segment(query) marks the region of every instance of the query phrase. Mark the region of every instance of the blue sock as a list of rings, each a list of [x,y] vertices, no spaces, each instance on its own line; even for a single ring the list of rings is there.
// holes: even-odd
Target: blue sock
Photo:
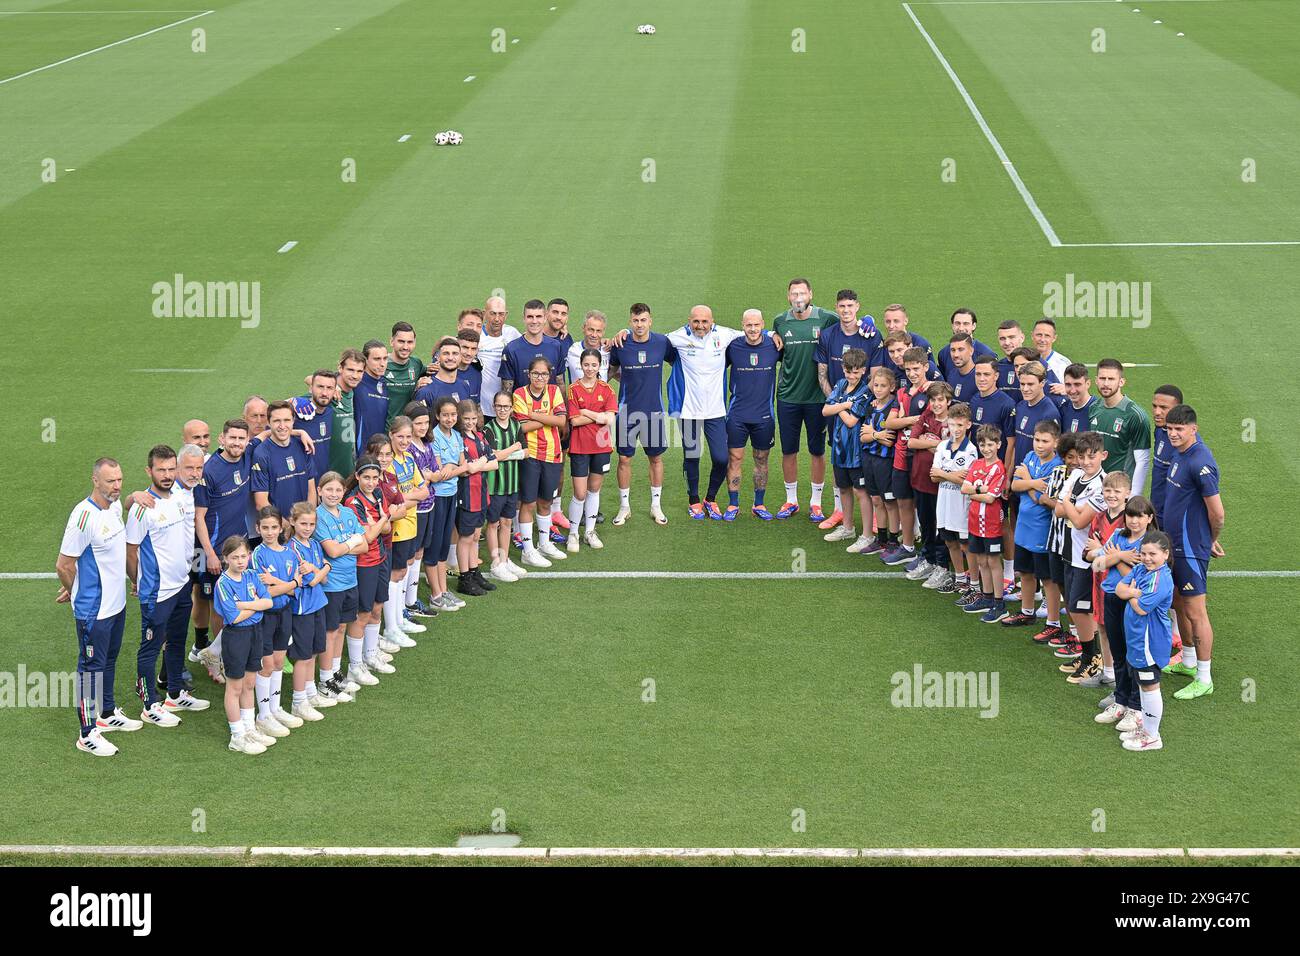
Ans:
[[[754,503],[755,507],[760,507],[764,505],[765,492],[765,488],[763,489],[755,489],[754,494]]]
[[[738,507],[739,501],[739,491],[729,491],[729,504],[733,507]]]

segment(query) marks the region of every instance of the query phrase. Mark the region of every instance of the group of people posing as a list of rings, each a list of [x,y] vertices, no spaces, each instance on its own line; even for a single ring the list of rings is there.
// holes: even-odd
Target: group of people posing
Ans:
[[[224,685],[231,750],[253,755],[394,671],[393,659],[433,617],[587,547],[600,549],[601,485],[617,454],[618,526],[631,519],[631,465],[639,446],[649,459],[649,517],[663,526],[663,454],[680,440],[690,520],[736,521],[746,445],[753,461],[751,516],[768,522],[797,515],[801,443],[806,439],[811,477],[808,518],[852,553],[876,556],[988,622],[1014,627],[1047,618],[1035,641],[1054,648],[1073,684],[1114,687],[1097,720],[1118,725],[1131,749],[1159,749],[1159,674],[1171,670],[1195,678],[1177,697],[1212,694],[1206,578],[1223,524],[1217,467],[1177,386],[1156,390],[1154,449],[1148,414],[1124,394],[1124,365],[1105,358],[1092,370],[1057,353],[1055,322],[1043,318],[1027,334],[1015,320],[998,326],[998,353],[975,338],[977,317],[967,308],[952,313],[950,339],[936,352],[897,304],[884,309],[882,330],[849,289],[839,291],[834,312],[812,305],[812,285],[802,277],[787,284],[788,308],[769,325],[759,310],[744,311],[738,330],[717,326],[708,306],[695,306],[683,327],[657,334],[649,306],[633,304],[626,327],[611,334],[601,311],[586,312],[579,340],[568,335],[569,307],[563,298],[525,303],[522,332],[508,325],[506,303],[498,297],[459,315],[456,334],[437,341],[427,366],[416,354],[416,331],[406,322],[306,377],[307,394],[270,403],[255,395],[222,426],[216,451],[206,422],[186,422],[179,449],[158,444],[148,454],[149,488],[122,497],[122,467],[109,457],[95,462],[92,493],[71,514],[56,567],[78,629],[81,696],[79,749],[102,756],[118,752],[104,733],[177,725],[183,712],[210,706],[192,693],[185,648],[191,622],[196,636],[188,657]],[[111,684],[123,630],[128,580],[140,598],[139,721],[116,705]],[[765,505],[769,454],[779,432],[786,499],[774,514]],[[828,435],[831,447],[833,508],[823,510]],[[286,659],[291,663],[292,700],[285,709],[280,688]],[[490,565],[483,570],[478,541],[487,536]],[[712,467],[702,490],[700,466],[706,450]],[[565,460],[571,489],[564,508]]]

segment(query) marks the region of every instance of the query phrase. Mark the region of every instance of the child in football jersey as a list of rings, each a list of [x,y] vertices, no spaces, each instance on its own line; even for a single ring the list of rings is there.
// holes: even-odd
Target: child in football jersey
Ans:
[[[353,476],[348,480],[343,504],[355,512],[362,526],[379,525],[379,533],[370,540],[369,549],[357,557],[358,617],[348,628],[346,638],[349,654],[349,678],[361,686],[372,686],[379,682],[374,673],[391,674],[396,670],[384,660],[379,659],[379,629],[382,622],[383,604],[387,601],[391,558],[391,500],[384,495],[380,487],[382,467],[377,457],[367,455],[358,459]]]
[[[1139,752],[1162,749],[1161,727],[1163,708],[1159,682],[1162,668],[1168,664],[1172,641],[1170,613],[1174,591],[1171,571],[1167,564],[1172,546],[1169,536],[1161,531],[1148,531],[1138,552],[1140,564],[1116,585],[1116,595],[1127,603],[1124,614],[1127,662],[1134,670],[1139,688],[1142,710],[1141,723],[1131,731],[1120,734],[1125,749]]]
[[[292,668],[293,696],[291,713],[305,721],[318,721],[324,718],[319,709],[336,706],[336,700],[318,695],[314,678],[317,655],[324,659],[327,650],[325,608],[327,601],[323,586],[331,568],[314,536],[317,521],[316,508],[309,502],[300,502],[290,511],[290,528],[292,536],[287,543],[298,561],[298,586],[295,593],[291,638],[288,653]]]
[[[896,361],[904,371],[907,380],[895,392],[897,407],[883,423],[884,427],[896,432],[893,460],[892,488],[899,512],[900,541],[897,553],[883,559],[888,564],[903,564],[914,570],[920,563],[915,548],[917,522],[916,505],[910,474],[910,460],[912,453],[909,442],[912,429],[917,424],[928,401],[927,389],[930,384],[927,378],[929,361],[924,350],[916,347],[908,347],[901,350]]]
[[[868,549],[880,550],[872,533],[872,505],[863,471],[862,444],[859,437],[859,424],[867,412],[872,396],[865,383],[867,355],[863,349],[850,348],[841,355],[844,377],[835,384],[823,405],[823,416],[830,419],[831,461],[835,487],[838,491],[842,518],[841,525],[824,535],[824,540],[832,542],[851,540],[846,550],[851,553],[862,553]],[[854,501],[863,520],[861,535],[857,533],[854,518]]]
[[[1003,435],[997,426],[985,424],[976,430],[976,444],[981,455],[971,465],[961,487],[962,493],[968,497],[968,551],[974,557],[979,589],[971,598],[959,601],[958,606],[967,613],[982,613],[982,623],[996,623],[1006,617],[1001,551],[1002,547],[1002,495],[1008,481],[1005,466],[999,457]]]
[[[1039,506],[1049,509],[1051,516],[1047,540],[1047,549],[1049,576],[1043,584],[1046,627],[1032,638],[1036,643],[1050,647],[1055,651],[1072,643],[1073,639],[1069,626],[1061,627],[1061,610],[1065,600],[1065,569],[1069,559],[1070,535],[1064,517],[1058,517],[1055,510],[1063,491],[1067,477],[1078,467],[1079,457],[1076,446],[1079,433],[1064,433],[1059,435],[1057,442],[1057,456],[1062,462],[1052,469],[1047,481],[1047,488],[1038,497]]]
[[[271,609],[273,602],[257,574],[249,570],[250,553],[243,533],[227,537],[222,546],[222,556],[225,568],[214,590],[214,602],[225,622],[222,655],[226,676],[224,704],[231,735],[228,749],[253,756],[264,752],[277,739],[263,734],[254,726],[255,677],[261,665],[262,636],[259,626],[263,612]]]
[[[359,612],[356,565],[358,555],[368,553],[370,544],[381,532],[381,523],[363,526],[353,509],[343,506],[346,489],[343,477],[337,472],[329,471],[319,480],[320,503],[317,509],[317,525],[315,536],[331,565],[331,575],[325,586],[327,600],[326,613],[328,671],[322,669],[319,691],[344,703],[353,699],[362,685],[341,668],[346,629],[354,627]],[[349,671],[364,665],[357,645],[349,644]]]
[[[1099,723],[1108,724],[1127,721],[1121,732],[1133,729],[1138,724],[1141,705],[1134,672],[1128,667],[1124,620],[1125,602],[1115,594],[1116,583],[1140,564],[1140,544],[1154,522],[1154,508],[1148,499],[1139,495],[1128,498],[1122,513],[1122,525],[1113,529],[1100,545],[1094,537],[1086,555],[1092,560],[1094,569],[1102,574],[1103,633],[1109,646],[1114,670],[1114,692],[1101,702],[1102,712],[1094,718]]]
[[[936,508],[938,528],[947,547],[954,576],[935,589],[940,593],[952,594],[960,587],[964,592],[969,590],[970,578],[965,543],[969,535],[968,504],[961,492],[961,486],[979,453],[968,437],[971,421],[970,405],[960,402],[951,404],[946,417],[950,438],[936,446],[930,477],[938,484]],[[975,568],[973,561],[969,565],[971,571]]]
[[[511,529],[518,512],[520,472],[519,460],[524,456],[519,425],[512,415],[513,402],[510,394],[500,390],[493,397],[493,417],[488,421],[485,433],[494,447],[494,456],[499,464],[498,471],[488,475],[489,502],[485,518],[487,533],[487,541],[492,562],[491,573],[496,581],[511,583],[526,577],[527,570],[510,561]]]
[[[1123,470],[1106,473],[1102,491],[1106,510],[1094,516],[1089,532],[1089,537],[1085,545],[1085,559],[1093,563],[1093,616],[1098,629],[1098,636],[1102,657],[1102,670],[1079,683],[1084,687],[1113,687],[1115,683],[1115,671],[1104,618],[1104,592],[1102,586],[1105,574],[1096,567],[1095,555],[1091,553],[1094,547],[1100,549],[1116,529],[1123,525],[1125,506],[1131,494],[1132,480]]]
[[[435,500],[433,494],[416,503],[416,539],[419,543],[406,575],[403,602],[403,616],[410,618],[430,618],[437,615],[437,609],[418,599],[418,589],[421,566],[429,566],[423,560],[432,532],[431,518]],[[428,405],[423,402],[411,402],[404,407],[402,414],[412,421],[412,440],[408,450],[427,483],[437,466],[437,461],[429,442],[429,434],[432,428],[432,414]]]
[[[479,543],[486,517],[488,498],[487,483],[484,473],[498,469],[498,462],[492,452],[486,436],[479,426],[479,406],[474,400],[462,400],[457,407],[457,430],[462,438],[465,467],[458,477],[456,523],[459,538],[457,544],[462,590],[469,581],[476,585],[479,596],[496,589],[496,585],[485,578],[480,569]]]
[[[931,477],[935,448],[949,437],[947,417],[953,394],[952,387],[945,382],[931,382],[926,390],[927,404],[918,421],[912,428],[908,443],[912,452],[910,480],[915,494],[916,509],[921,532],[921,553],[924,563],[906,573],[907,579],[921,581],[924,588],[937,589],[949,581],[953,575],[948,566],[947,548],[940,535],[937,520],[937,502],[938,486]]]
[[[1047,539],[1053,511],[1041,503],[1041,496],[1047,492],[1050,475],[1061,461],[1057,454],[1057,444],[1060,433],[1060,423],[1045,418],[1035,426],[1033,449],[1016,468],[1011,483],[1012,492],[1019,495],[1018,519],[1014,532],[1014,569],[1021,577],[1021,611],[1003,620],[1003,626],[1021,626],[1031,624],[1036,620],[1035,596],[1040,583],[1046,592],[1051,577],[1047,549]],[[1050,610],[1059,616],[1059,594]]]
[[[1075,643],[1059,650],[1056,654],[1067,662],[1061,665],[1061,671],[1070,673],[1066,681],[1076,684],[1100,671],[1101,661],[1093,612],[1092,566],[1083,556],[1093,518],[1104,510],[1105,504],[1102,488],[1105,476],[1102,465],[1106,457],[1103,436],[1098,432],[1079,433],[1076,445],[1080,465],[1066,480],[1064,491],[1055,508],[1056,515],[1065,518],[1070,535],[1070,559],[1066,569],[1066,605],[1076,632]]]
[[[871,498],[881,559],[887,563],[896,556],[900,546],[898,534],[899,518],[898,505],[893,493],[892,478],[892,462],[896,433],[883,425],[898,406],[894,397],[896,378],[892,370],[879,366],[871,371],[868,381],[873,400],[868,406],[860,426],[859,435],[862,445],[863,469],[867,490]],[[865,554],[875,553],[871,547],[861,552]]]
[[[610,453],[613,446],[610,429],[616,422],[618,401],[611,387],[599,378],[602,360],[600,350],[587,348],[582,350],[579,359],[582,378],[570,384],[566,398],[570,429],[568,455],[573,483],[573,492],[568,515],[570,526],[566,546],[568,553],[579,553],[581,539],[595,550],[604,546],[595,530],[600,501],[600,490],[610,465]]]
[[[292,629],[292,598],[298,583],[296,558],[283,543],[284,521],[278,509],[269,504],[258,512],[257,529],[262,541],[252,552],[252,569],[259,577],[273,601],[272,607],[263,613],[261,627],[263,640],[261,668],[255,679],[257,714],[255,726],[262,733],[276,738],[288,735],[289,729],[302,726],[303,721],[284,710],[280,704],[283,668]]]

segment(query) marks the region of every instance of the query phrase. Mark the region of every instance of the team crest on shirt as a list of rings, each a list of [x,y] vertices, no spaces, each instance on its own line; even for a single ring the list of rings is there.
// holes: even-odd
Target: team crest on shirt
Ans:
[[[852,347],[852,343],[844,343],[842,346],[841,353],[842,355],[847,353]]]
[[[324,422],[320,422],[320,436],[323,438],[326,434],[326,426]]]
[[[1162,455],[1164,446],[1164,441],[1162,440],[1157,443],[1156,450],[1156,456]]]
[[[1174,463],[1171,467],[1168,473],[1168,478],[1172,480],[1176,475],[1179,468],[1179,463]]]
[[[1028,416],[1024,416],[1021,421],[1020,428],[1023,432],[1026,428],[1027,430]]]
[[[376,383],[376,393],[382,395],[384,390],[383,389],[383,381],[381,380]]]
[[[954,391],[954,397],[960,398],[961,394],[962,386],[961,382],[955,386]]]
[[[758,366],[758,357],[757,353],[751,353],[749,357],[750,361],[749,364],[752,366]]]
[[[637,360],[639,364],[645,364],[647,361],[647,352],[642,350],[637,352]]]
[[[976,410],[976,421],[982,421],[982,417],[984,409],[982,406]]]
[[[1121,430],[1124,423],[1122,419],[1116,419],[1114,422],[1114,432],[1118,434]]]
[[[236,486],[242,485],[243,481],[242,480],[241,473],[237,468],[233,474],[233,481]]]
[[[294,457],[290,456],[286,458],[286,465],[288,469],[292,471],[296,469],[296,465]]]

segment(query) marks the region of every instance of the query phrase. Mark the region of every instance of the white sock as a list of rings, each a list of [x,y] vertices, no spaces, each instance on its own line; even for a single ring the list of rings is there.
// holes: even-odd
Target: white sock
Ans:
[[[1103,676],[1108,680],[1115,680],[1115,670],[1113,666],[1103,666]]]
[[[242,736],[244,732],[244,727],[242,721],[238,722],[229,722],[228,724],[232,737]]]
[[[589,490],[586,502],[585,515],[585,529],[588,534],[595,530],[596,522],[596,517],[599,512],[600,506],[600,491],[590,492]]]
[[[562,496],[558,495],[552,499],[550,515],[562,514]]]
[[[832,488],[833,496],[833,511],[838,512],[842,512],[842,501],[840,489],[837,487]]]
[[[326,683],[332,679],[335,675],[335,670],[331,667],[329,668],[319,667],[319,678],[322,683]]]
[[[350,635],[346,637],[349,665],[352,666],[357,666],[364,663],[364,637],[354,637]]]
[[[810,507],[820,508],[822,503],[824,487],[824,483],[812,483],[811,488],[812,488],[810,502]]]
[[[1197,673],[1195,679],[1204,684],[1212,684],[1211,673],[1211,661],[1207,658],[1198,658],[1196,666]]]
[[[255,689],[257,712],[259,718],[269,718],[272,712],[271,701],[271,680],[270,676],[264,676],[259,673],[255,677]]]
[[[1198,662],[1195,648],[1193,645],[1183,644],[1183,652],[1182,663],[1187,666],[1193,668],[1197,668]]]
[[[211,642],[209,646],[210,651],[217,657],[221,657],[221,642],[224,629],[217,633]]]
[[[512,535],[521,533],[522,526],[518,516],[518,513],[511,519]]]
[[[306,700],[314,699],[317,695],[317,689],[314,680],[308,679],[306,682],[304,690]]]
[[[332,659],[332,673],[337,674],[341,669],[342,660],[341,656],[337,656]]]
[[[797,503],[797,491],[798,485],[797,481],[792,483],[788,482],[785,483],[786,499],[787,503]]]
[[[410,566],[405,577],[404,598],[404,606],[409,606],[414,605],[418,594],[419,578],[420,567],[421,563],[417,561]]]
[[[402,581],[394,582],[390,581],[388,599],[384,604],[384,622],[389,633],[397,633],[401,631],[399,622],[401,613],[400,606],[404,589]]]
[[[578,535],[583,520],[583,516],[585,505],[585,501],[574,498],[570,501],[567,517],[570,523],[570,535]]]
[[[295,689],[292,693],[292,705],[301,705],[306,703],[309,698],[306,689],[300,691]]]
[[[619,488],[620,500],[620,509],[630,509],[630,489],[625,489]]]
[[[281,704],[282,683],[284,672],[282,668],[275,668],[271,676],[271,707],[273,713],[282,709]]]
[[[365,628],[363,642],[363,659],[368,658],[378,649],[379,635],[379,624],[367,624]]]
[[[661,508],[662,486],[650,486],[651,498],[651,509]]]
[[[1150,738],[1159,739],[1159,731],[1163,710],[1163,702],[1159,686],[1157,684],[1153,689],[1140,688],[1140,694],[1142,710],[1142,727]]]
[[[254,723],[254,708],[240,708],[241,723],[246,731],[253,729]]]
[[[520,532],[523,538],[523,551],[527,552],[534,548],[533,541],[533,522],[520,522]]]
[[[548,541],[552,525],[550,514],[537,516],[538,542],[539,546],[544,542]]]
[[[1002,563],[1003,567],[1003,575],[1004,579],[1010,580],[1014,581],[1014,563],[1012,560],[1004,559]]]

